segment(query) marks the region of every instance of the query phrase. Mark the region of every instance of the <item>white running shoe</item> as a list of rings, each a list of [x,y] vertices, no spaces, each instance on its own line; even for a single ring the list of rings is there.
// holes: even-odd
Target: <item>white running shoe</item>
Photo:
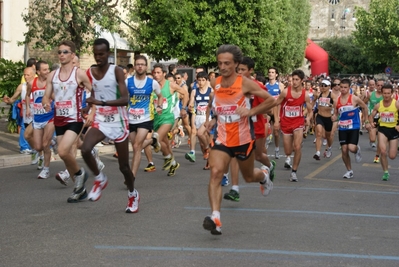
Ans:
[[[289,169],[291,169],[292,168],[291,161],[291,160],[290,156],[287,156],[287,157],[284,164],[284,168]]]
[[[136,193],[136,197],[133,196],[131,197],[128,196],[128,203],[125,212],[128,213],[137,213],[139,209],[139,205],[140,197],[138,191],[135,189],[134,189]]]
[[[353,178],[354,174],[352,170],[348,171],[343,175],[343,178],[349,179]]]
[[[44,168],[40,173],[37,178],[40,179],[46,179],[50,177],[50,172],[47,168],[46,171]]]
[[[39,158],[39,153],[35,151],[33,151],[31,155],[31,165],[35,165],[38,164]]]
[[[332,153],[331,148],[327,148],[324,153],[324,157],[326,158],[330,158],[332,155]]]
[[[275,150],[275,159],[279,159],[280,158],[279,151],[280,150]]]
[[[260,189],[263,196],[267,196],[273,188],[273,183],[270,179],[270,171],[268,167],[264,165],[261,168],[264,174],[266,179],[265,183],[261,184],[263,183],[260,184]]]
[[[323,139],[323,144],[322,142],[323,146],[325,146],[327,145],[327,139]]]
[[[70,176],[68,170],[64,170],[66,171],[61,171],[57,173],[55,178],[59,181],[62,185],[67,186],[68,183],[70,179]]]
[[[355,159],[356,163],[360,163],[362,159],[361,150],[360,146],[358,144],[357,149],[358,147],[357,151],[355,155]]]
[[[291,182],[297,182],[298,180],[296,173],[297,172],[291,172],[290,179]]]
[[[42,170],[44,166],[44,156],[40,156],[38,160],[38,164],[37,168],[38,170]]]
[[[372,148],[376,148],[376,143],[374,142],[370,142],[371,149]]]
[[[159,141],[159,136],[157,132],[153,132],[152,137],[153,141],[152,145],[154,149],[154,152],[157,153],[161,150],[161,145]]]
[[[94,184],[88,196],[88,199],[91,201],[96,201],[100,199],[102,191],[103,190],[105,189],[108,183],[107,175],[103,174],[103,179],[96,179],[94,182]]]

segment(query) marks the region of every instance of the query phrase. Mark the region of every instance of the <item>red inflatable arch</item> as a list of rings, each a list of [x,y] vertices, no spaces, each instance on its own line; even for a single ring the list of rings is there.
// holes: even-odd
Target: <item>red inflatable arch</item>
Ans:
[[[327,52],[322,48],[311,40],[307,38],[307,46],[305,52],[305,58],[309,60],[311,63],[311,72],[312,76],[323,75],[327,76],[329,75],[328,64],[329,57]]]

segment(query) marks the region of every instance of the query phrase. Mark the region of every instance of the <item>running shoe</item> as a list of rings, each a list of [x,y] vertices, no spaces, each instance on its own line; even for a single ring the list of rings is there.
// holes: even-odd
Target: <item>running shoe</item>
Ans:
[[[128,197],[128,202],[127,206],[125,210],[126,213],[137,213],[139,210],[139,205],[140,197],[138,191],[135,189],[134,189],[136,193],[136,197],[132,196],[133,197]]]
[[[231,189],[229,192],[224,194],[224,199],[234,201],[239,202],[240,199],[239,192],[235,191],[236,190]]]
[[[203,228],[206,230],[210,231],[212,235],[220,235],[222,234],[221,230],[222,224],[219,218],[213,218],[210,216],[206,216],[203,222]]]
[[[203,170],[209,170],[210,169],[209,162],[207,159],[206,165],[203,167]]]
[[[149,163],[145,169],[144,167],[144,171],[147,172],[152,172],[156,170],[155,165],[151,163]]]
[[[285,161],[284,166],[284,168],[289,169],[293,168],[292,167],[291,162],[291,158],[288,156]]]
[[[204,160],[208,160],[209,156],[209,148],[205,149],[203,156],[203,158]]]
[[[168,140],[172,140],[173,136],[172,132],[168,132],[167,137],[168,135]]]
[[[388,181],[390,177],[390,174],[388,172],[384,172],[382,179],[384,181]]]
[[[374,142],[370,142],[371,149],[372,148],[376,148],[376,143]]]
[[[180,137],[184,137],[185,135],[183,128],[183,127],[181,124],[178,128],[179,132],[178,135],[179,133]]]
[[[269,161],[271,162],[270,173],[270,180],[273,181],[274,181],[275,176],[275,172],[276,162],[273,160]]]
[[[309,131],[309,133],[310,135],[314,135],[314,130],[311,128]]]
[[[152,146],[153,146],[155,154],[156,153],[158,153],[161,149],[161,145],[158,139],[159,139],[159,136],[157,132],[153,132],[152,136],[153,140]]]
[[[270,179],[269,174],[270,171],[268,167],[266,166],[262,166],[261,169],[264,173],[266,178],[266,181],[264,183],[260,183],[260,188],[262,195],[267,196],[273,188],[273,183]]]
[[[373,163],[374,162],[375,163],[379,163],[380,161],[379,156],[375,156],[374,159]]]
[[[343,178],[348,179],[349,179],[353,178],[354,174],[352,170],[348,171],[343,175]]]
[[[46,179],[50,177],[50,171],[47,169],[42,169],[40,173],[37,178],[40,179]]]
[[[324,153],[324,157],[326,158],[330,158],[332,155],[332,153],[331,148],[327,148]]]
[[[296,173],[297,172],[291,172],[290,179],[291,182],[297,182],[298,180]]]
[[[39,158],[39,152],[35,151],[33,151],[31,155],[31,165],[34,165],[38,164]]]
[[[193,152],[189,152],[185,154],[185,158],[191,162],[195,162],[196,158],[195,154]]]
[[[88,199],[93,202],[99,200],[101,196],[102,190],[104,190],[106,187],[108,183],[107,175],[103,174],[103,179],[95,179],[94,184],[90,192],[89,191]]]
[[[20,151],[21,154],[30,155],[32,152],[33,151],[29,149],[25,149]]]
[[[42,170],[44,166],[44,156],[40,156],[38,162],[37,170],[38,168],[38,170]]]
[[[307,137],[307,132],[303,132],[303,138],[306,139]]]
[[[323,146],[325,146],[327,145],[327,139],[323,139],[323,144],[322,142]]]
[[[68,203],[76,203],[87,198],[87,194],[88,196],[85,186],[85,182],[87,181],[88,177],[88,175],[82,167],[81,169],[81,175],[75,175],[75,186],[73,192],[69,198],[67,200]]]
[[[176,172],[176,171],[180,166],[180,164],[176,162],[175,164],[170,166],[169,171],[167,175],[170,176],[174,176]]]
[[[229,179],[228,175],[224,174],[221,182],[221,186],[228,186],[229,184]]]
[[[61,171],[57,173],[55,178],[59,181],[62,185],[67,186],[68,183],[70,179],[70,176],[68,170],[64,170],[66,171]]]
[[[357,151],[355,155],[355,159],[356,163],[360,163],[362,159],[361,150],[360,146],[358,144],[357,149],[358,147]]]
[[[275,150],[275,159],[279,159],[280,158],[279,151],[280,150]]]
[[[319,161],[320,160],[320,156],[319,153],[316,152],[313,157],[314,159]]]
[[[162,170],[169,170],[169,169],[171,166],[171,164],[173,160],[172,156],[171,158],[164,158],[164,162]]]

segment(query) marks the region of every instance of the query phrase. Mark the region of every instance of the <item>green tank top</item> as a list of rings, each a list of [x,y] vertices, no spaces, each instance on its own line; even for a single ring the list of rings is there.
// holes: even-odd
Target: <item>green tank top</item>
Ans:
[[[173,112],[174,104],[173,106],[174,102],[173,99],[174,95],[170,93],[170,84],[169,80],[166,80],[164,85],[161,90],[161,93],[163,97],[162,110],[162,114],[168,114]],[[155,94],[155,99],[157,99],[157,97]]]
[[[376,95],[375,91],[373,91],[370,96],[369,105],[369,113],[371,113],[372,109],[373,111],[375,105],[379,103],[383,98],[382,93],[381,96],[377,98]],[[375,117],[375,118],[379,118],[379,113],[377,113]]]

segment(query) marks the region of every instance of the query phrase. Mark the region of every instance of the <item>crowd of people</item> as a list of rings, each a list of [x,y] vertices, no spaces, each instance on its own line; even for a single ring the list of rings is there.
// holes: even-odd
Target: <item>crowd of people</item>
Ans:
[[[276,165],[275,159],[280,159],[280,139],[282,141],[285,158],[284,167],[291,170],[288,180],[298,183],[300,175],[298,171],[302,155],[303,139],[314,133],[315,152],[313,159],[331,158],[335,134],[338,130],[338,139],[346,171],[342,177],[348,179],[354,178],[349,151],[354,154],[357,163],[362,159],[359,137],[365,129],[369,134],[370,146],[376,149],[375,163],[381,163],[383,171],[382,181],[389,181],[388,158],[395,159],[398,149],[398,82],[363,76],[340,79],[336,77],[306,77],[302,70],[296,70],[283,78],[276,67],[270,67],[266,76],[256,71],[254,59],[245,56],[237,45],[221,45],[215,54],[219,73],[209,72],[203,67],[195,68],[195,80],[189,85],[187,81],[187,73],[180,73],[173,63],[168,69],[159,62],[149,69],[147,57],[136,54],[133,64],[124,68],[108,63],[110,48],[106,39],[95,39],[93,47],[93,53],[96,64],[85,71],[80,68],[74,42],[62,41],[58,48],[59,66],[51,69],[46,61],[37,61],[24,70],[24,79],[12,97],[4,96],[4,102],[11,104],[20,97],[23,101],[24,135],[32,150],[32,164],[37,164],[40,170],[39,179],[49,178],[51,153],[56,151],[65,164],[66,170],[56,173],[56,179],[65,187],[71,179],[74,183],[74,190],[67,200],[71,204],[87,199],[94,201],[99,200],[108,182],[96,145],[106,139],[115,145],[119,168],[124,177],[128,193],[128,203],[125,209],[126,213],[136,213],[139,209],[140,196],[135,186],[135,178],[138,174],[143,150],[148,161],[146,172],[156,171],[156,167],[152,159],[152,154],[161,152],[164,160],[162,168],[170,176],[175,176],[182,162],[173,155],[173,148],[179,146],[179,136],[188,135],[188,150],[184,157],[190,162],[197,162],[196,146],[197,140],[205,163],[204,170],[210,170],[208,193],[212,213],[203,220],[203,227],[215,235],[221,235],[221,202],[223,198],[232,201],[239,201],[239,171],[246,182],[258,182],[261,194],[267,196],[272,191]],[[80,149],[84,162],[95,178],[92,188],[88,193],[86,185],[89,175],[85,167],[76,162],[76,149]],[[274,142],[274,159],[268,157],[267,148]],[[222,186],[227,186],[232,183],[229,193],[222,195]],[[260,162],[260,168],[255,167],[255,160]],[[130,142],[134,153],[129,153]]]

